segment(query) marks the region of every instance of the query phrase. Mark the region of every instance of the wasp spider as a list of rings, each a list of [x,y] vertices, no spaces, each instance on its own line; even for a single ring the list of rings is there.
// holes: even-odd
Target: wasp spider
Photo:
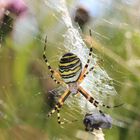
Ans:
[[[53,109],[49,112],[48,117],[50,117],[56,110],[57,112],[57,117],[59,125],[65,123],[61,121],[60,116],[60,110],[65,101],[71,93],[74,94],[80,93],[92,104],[97,108],[102,115],[104,115],[104,113],[99,109],[98,108],[99,105],[103,106],[107,108],[111,108],[112,107],[102,104],[101,104],[96,100],[85,90],[80,86],[79,86],[80,84],[88,74],[89,72],[93,70],[95,66],[91,67],[88,71],[88,67],[90,62],[90,58],[92,54],[92,48],[90,48],[89,55],[89,59],[88,57],[87,62],[83,69],[82,68],[82,63],[80,59],[74,54],[70,52],[67,53],[62,56],[59,62],[59,72],[53,70],[48,61],[46,55],[45,51],[46,51],[47,38],[46,36],[44,48],[43,58],[48,68],[51,73],[51,77],[54,81],[57,84],[61,84],[65,83],[67,85],[67,89],[66,90],[61,96],[56,104]],[[57,80],[60,79],[62,80]]]

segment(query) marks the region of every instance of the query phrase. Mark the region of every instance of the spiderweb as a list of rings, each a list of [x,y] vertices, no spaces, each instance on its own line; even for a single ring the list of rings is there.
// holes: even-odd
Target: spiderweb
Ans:
[[[40,65],[44,65],[41,58],[42,54],[43,47],[39,47],[39,52],[40,52],[38,57],[32,53],[32,48],[28,48],[24,49],[22,44],[31,40],[41,42],[38,44],[44,46],[44,40],[46,33],[48,36],[48,51],[55,49],[56,48],[49,48],[50,44],[53,46],[58,46],[55,53],[52,53],[49,58],[51,64],[58,63],[58,59],[62,56],[62,54],[69,51],[75,53],[81,60],[84,66],[87,60],[89,50],[87,46],[84,42],[81,34],[79,30],[73,25],[68,11],[67,6],[73,10],[72,6],[74,2],[72,1],[66,4],[64,0],[57,1],[53,0],[45,0],[41,2],[40,1],[33,5],[31,1],[28,1],[29,7],[34,11],[38,4],[40,4],[40,13],[38,17],[35,16],[36,19],[40,21],[39,26],[42,26],[42,31],[36,28],[37,24],[35,21],[34,24],[28,26],[26,23],[22,24],[16,24],[19,26],[14,37],[15,43],[15,47],[20,53],[20,50],[26,52],[25,54],[31,56],[36,63],[37,61]],[[101,102],[104,102],[108,96],[117,96],[117,91],[116,93],[115,87],[122,87],[123,85],[122,79],[127,79],[128,74],[127,74],[118,68],[115,67],[116,63],[105,60],[110,66],[110,71],[107,72],[101,67],[97,66],[94,71],[90,73],[81,85],[88,92],[94,97]],[[132,72],[132,75],[139,77],[139,72],[137,68],[139,65],[139,57],[136,56],[131,57],[131,48],[129,44],[133,34],[140,32],[138,28],[139,22],[134,30],[132,24],[126,23],[118,16],[119,21],[109,17],[99,19],[94,22],[94,27],[90,26],[87,26],[87,30],[92,29],[93,35],[95,38],[105,46],[106,46],[106,42],[111,40],[112,34],[110,33],[107,34],[102,32],[97,31],[98,26],[110,26],[114,28],[122,30],[126,30],[125,35],[126,42],[126,46],[128,49],[127,55],[132,58],[128,61],[135,67],[130,68],[129,64],[123,63],[127,68],[129,72]],[[75,100],[71,96],[66,103],[70,107],[74,106],[75,102],[79,102],[79,106],[80,106],[82,110],[82,114],[79,110],[74,109],[75,113],[76,111],[82,116],[86,112],[91,112],[95,111],[92,105],[85,100],[82,96]],[[114,120],[114,124],[121,127],[126,127],[133,122],[133,119],[115,114],[118,119]],[[1,83],[1,92],[6,91],[8,87],[13,88],[15,87],[15,84],[19,86],[23,84],[23,80],[18,80],[18,82],[14,83],[10,81],[8,82]],[[29,83],[35,80],[47,80],[49,76],[47,72],[47,74],[38,77],[31,75],[26,76],[26,81]],[[135,114],[139,114],[139,109],[127,103],[123,108],[129,112],[133,112]],[[93,53],[89,68],[97,64],[100,58],[97,54]],[[46,27],[48,23],[45,25],[42,25],[41,22],[45,22],[44,18],[45,16],[50,18],[50,14],[52,16],[51,23],[55,18],[56,22]],[[119,3],[125,3],[121,1],[119,2],[114,2],[113,8],[117,11],[123,11],[123,6]],[[36,99],[44,93],[39,88],[34,91],[31,99]],[[136,5],[137,1],[132,5],[132,10],[127,10],[131,16],[135,16],[139,19],[136,12],[133,7]],[[133,89],[138,87],[138,83],[132,83],[128,80],[125,84],[126,84],[126,88],[133,86]],[[0,103],[1,108],[8,108],[8,105],[1,98]],[[110,76],[110,72],[112,71],[121,75],[115,79]],[[0,114],[1,118],[7,120],[7,114],[2,111],[1,109]],[[1,58],[7,58],[11,61],[13,59],[12,55],[6,56],[1,55]],[[60,87],[56,88],[57,92],[63,92],[66,88]],[[35,114],[39,118],[45,118],[46,116],[39,114]],[[17,62],[20,63],[20,55],[16,56]],[[70,116],[73,110],[70,109],[67,115]],[[18,117],[13,115],[17,123],[19,121]],[[128,9],[132,1],[127,1]],[[25,31],[22,28],[26,26],[30,27]],[[3,52],[3,44],[1,44],[0,51]],[[7,25],[12,29],[15,27]],[[9,14],[9,11],[6,11],[5,14]],[[56,44],[55,40],[62,40],[57,42]],[[20,39],[20,35],[24,37]],[[29,34],[30,30],[33,33]],[[20,105],[22,109],[23,108],[21,103]],[[45,70],[40,71],[44,73]],[[104,55],[102,59],[105,59]],[[112,83],[113,80],[114,86]],[[35,20],[34,18],[31,20]],[[54,66],[54,68],[58,68]],[[127,89],[123,89],[124,91]]]
[[[66,1],[61,1],[57,2],[51,1],[52,2],[45,1],[46,5],[50,6],[52,8],[58,13],[60,14],[63,21],[67,29],[63,36],[64,36],[64,46],[66,49],[67,50],[75,54],[82,60],[83,64],[84,65],[85,65],[88,57],[88,54],[89,50],[82,39],[80,34],[77,29],[75,29],[70,18],[65,2]],[[105,71],[98,66],[95,71],[96,71],[94,74],[91,72],[84,81],[81,85],[83,87],[88,91],[94,95],[97,100],[100,94],[100,100],[100,101],[102,100],[101,98],[103,98],[107,95],[115,95],[117,94],[115,89],[114,87],[110,85],[111,78],[109,77]],[[96,56],[93,52],[93,57],[91,58],[91,62],[89,68],[97,64],[97,60],[98,61]],[[87,106],[87,101],[82,98],[81,99],[81,106]],[[92,110],[93,108],[93,106],[89,104],[88,104],[91,108]]]

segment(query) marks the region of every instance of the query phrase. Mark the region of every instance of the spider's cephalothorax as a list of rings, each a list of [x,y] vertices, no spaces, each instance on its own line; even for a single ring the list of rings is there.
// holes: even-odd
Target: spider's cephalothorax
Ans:
[[[59,71],[62,78],[66,84],[68,84],[76,82],[78,80],[82,70],[82,65],[81,61],[75,54],[71,53],[67,53],[65,54],[64,54],[60,60],[59,67]]]

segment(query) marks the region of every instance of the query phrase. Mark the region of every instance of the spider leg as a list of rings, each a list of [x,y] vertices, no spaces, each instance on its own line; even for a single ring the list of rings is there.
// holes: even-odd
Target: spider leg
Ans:
[[[83,70],[78,81],[78,82],[82,82],[84,78],[83,75],[87,72],[87,68],[88,68],[90,62],[90,58],[92,55],[92,48],[90,48],[89,55],[89,56]]]
[[[93,48],[92,50],[92,45],[91,45],[89,53],[87,62],[85,66],[84,67],[83,73],[84,75],[87,70],[88,66],[90,62],[90,57],[91,59]],[[89,32],[90,36],[92,36],[91,31],[90,29]]]
[[[56,110],[57,112],[57,116],[58,122],[59,124],[63,124],[65,122],[61,122],[60,117],[60,109],[69,95],[70,95],[70,91],[68,90],[67,89],[64,93],[59,99],[55,106],[51,111],[51,112],[48,113],[48,117],[49,117],[54,113],[55,113]]]
[[[104,114],[99,108],[98,109],[99,105],[103,106],[107,108],[112,108],[108,106],[107,106],[103,104],[104,105],[99,104],[99,102],[97,101],[90,95],[81,87],[79,87],[78,90],[89,102],[95,106],[102,115],[104,115]]]
[[[91,103],[95,106],[102,115],[104,115],[104,113],[100,110],[97,108],[100,106],[110,109],[111,108],[116,108],[121,106],[125,104],[123,103],[113,106],[110,106],[100,103],[96,100],[90,95],[81,87],[79,85],[78,91]]]
[[[64,124],[66,122],[62,121],[61,122],[60,113],[60,109],[58,109],[57,112],[57,122],[60,124]]]
[[[57,84],[58,84],[62,83],[56,79],[52,74],[51,76],[52,80]],[[55,73],[56,73],[56,72],[55,71]]]
[[[93,49],[91,47],[88,55],[90,57],[88,57],[86,65],[84,67],[83,73],[85,73],[85,71],[86,71],[88,67],[90,62],[90,58],[92,55],[92,51]]]
[[[51,77],[56,84],[60,84],[61,82],[56,79],[55,77],[59,77],[60,78],[61,77],[58,72],[54,71],[50,65],[48,61],[46,56],[46,52],[44,51],[46,51],[47,37],[46,35],[45,42],[43,56],[43,58],[45,62],[48,67],[48,68],[52,75],[51,76]]]
[[[83,80],[89,73],[89,72],[93,71],[95,67],[94,65],[93,67],[91,67],[83,76]]]
[[[82,72],[78,81],[80,83],[83,81],[86,76],[86,74],[87,76],[89,72],[93,70],[95,66],[90,68],[90,70],[88,72],[87,69],[90,62],[90,58],[92,54],[93,49],[92,48],[92,43],[91,45],[89,55],[89,57],[85,66],[84,67],[83,72]],[[90,28],[89,33],[90,37],[92,37],[91,29]]]
[[[89,73],[90,72],[94,70],[97,65],[96,65],[92,67],[87,71],[80,77],[79,83],[81,83],[84,79]]]

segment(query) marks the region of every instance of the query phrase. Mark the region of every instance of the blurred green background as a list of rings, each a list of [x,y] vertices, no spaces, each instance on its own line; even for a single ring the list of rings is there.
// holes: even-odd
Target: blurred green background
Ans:
[[[46,5],[44,1],[32,1],[26,0],[26,4],[30,12],[25,13],[19,17],[17,16],[10,15],[13,20],[14,18],[13,24],[7,23],[5,24],[12,29],[1,41],[0,52],[0,140],[44,140],[48,139],[53,140],[77,140],[76,135],[79,130],[84,131],[84,127],[82,122],[84,114],[80,113],[81,109],[77,104],[72,108],[64,104],[64,108],[60,113],[68,119],[71,119],[70,113],[74,118],[78,118],[78,121],[71,124],[67,124],[63,127],[60,127],[57,123],[55,115],[48,119],[47,117],[47,113],[50,109],[54,101],[47,97],[49,91],[57,87],[57,85],[50,79],[49,72],[42,58],[45,34],[48,34],[48,46],[46,53],[51,64],[57,70],[58,60],[65,51],[63,45],[63,34],[66,29],[61,19],[59,14]],[[126,104],[119,108],[111,110],[104,110],[108,113],[117,121],[110,130],[104,130],[105,138],[108,140],[131,140],[129,139],[139,140],[140,136],[140,101],[139,103],[140,95],[140,28],[140,18],[138,14],[140,10],[140,2],[135,0],[135,4],[122,2],[122,0],[113,1],[112,8],[105,15],[94,23],[94,19],[90,23],[86,25],[84,35],[88,34],[90,27],[93,31],[93,39],[100,44],[98,47],[102,47],[106,49],[95,48],[94,51],[102,61],[102,66],[113,80],[115,89],[117,90],[119,100],[120,100]],[[70,14],[74,8],[74,1],[70,0],[66,1]],[[2,34],[7,32],[3,31]],[[88,138],[82,138],[88,140]]]

